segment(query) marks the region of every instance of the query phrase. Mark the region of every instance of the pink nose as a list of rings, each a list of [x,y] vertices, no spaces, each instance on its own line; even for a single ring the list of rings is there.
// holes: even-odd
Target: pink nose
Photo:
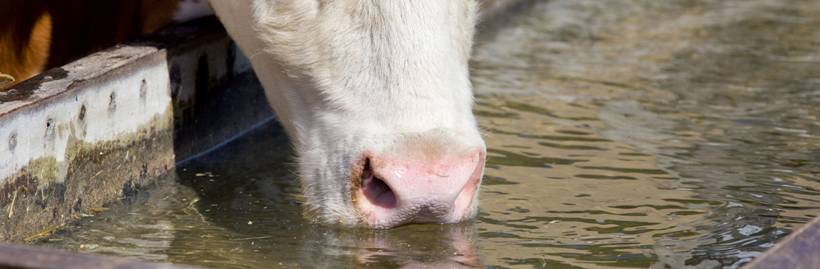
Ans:
[[[436,156],[422,156],[414,157],[366,154],[354,171],[361,171],[354,179],[354,187],[353,197],[364,220],[370,226],[376,228],[388,228],[407,223],[437,222],[442,223],[455,223],[471,217],[475,210],[474,199],[479,185],[484,163],[483,151],[475,150],[465,154]]]

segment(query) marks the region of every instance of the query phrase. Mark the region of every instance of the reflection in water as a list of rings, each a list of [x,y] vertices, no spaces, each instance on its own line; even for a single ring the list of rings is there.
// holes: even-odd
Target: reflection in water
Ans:
[[[58,247],[223,268],[315,267],[450,268],[483,266],[505,268],[703,267],[738,267],[820,212],[820,19],[820,2],[812,0],[781,1],[771,0],[610,1],[554,0],[535,3],[513,20],[484,29],[472,66],[473,81],[478,97],[475,109],[489,146],[486,176],[481,191],[481,212],[476,222],[455,225],[412,225],[386,231],[352,230],[316,225],[301,215],[298,185],[288,165],[290,155],[285,138],[266,127],[205,158],[183,165],[164,183],[134,201],[87,219],[44,243]]]

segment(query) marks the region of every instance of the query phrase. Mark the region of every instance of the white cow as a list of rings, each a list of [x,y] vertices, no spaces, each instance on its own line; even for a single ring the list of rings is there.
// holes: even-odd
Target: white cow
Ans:
[[[468,68],[477,10],[475,1],[405,0],[212,0],[211,5],[231,36],[250,59],[270,102],[295,145],[303,190],[309,208],[322,222],[388,228],[407,223],[428,222],[453,223],[474,217],[477,212],[477,197],[485,160],[485,146],[471,110],[473,100]]]

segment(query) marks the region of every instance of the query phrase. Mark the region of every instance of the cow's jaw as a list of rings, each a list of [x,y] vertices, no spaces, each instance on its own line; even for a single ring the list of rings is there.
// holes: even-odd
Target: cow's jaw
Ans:
[[[284,1],[246,0],[212,4],[228,30],[252,62],[273,106],[294,142],[299,161],[299,172],[307,205],[321,221],[384,228],[411,222],[458,222],[475,215],[485,148],[471,111],[472,95],[467,66],[474,28],[475,6],[474,1],[327,1],[305,0]],[[380,167],[382,186],[362,177],[364,162],[384,162],[396,168]],[[387,185],[394,196],[394,206],[383,206],[390,199],[372,199],[362,192]],[[394,175],[395,169],[413,170],[401,176]],[[452,188],[429,194],[426,198],[424,192],[439,188]]]

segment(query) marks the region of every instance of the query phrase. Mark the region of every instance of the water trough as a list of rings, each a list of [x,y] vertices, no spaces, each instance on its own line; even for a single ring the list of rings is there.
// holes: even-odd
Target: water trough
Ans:
[[[47,71],[0,94],[0,238],[0,242],[21,243],[35,241],[48,235],[80,217],[103,210],[108,203],[132,197],[178,163],[198,156],[256,127],[275,120],[247,59],[240,53],[214,18],[206,18],[166,29],[148,37],[94,54],[65,66]],[[53,268],[56,263],[62,268],[183,268],[171,265],[139,263],[134,261],[13,245],[0,245],[0,267],[23,268]],[[815,254],[820,250],[820,220],[815,219],[758,259],[748,268],[819,268],[820,262]],[[483,30],[492,31],[491,18],[504,16],[509,11],[526,6],[526,1],[498,1],[485,2]]]

